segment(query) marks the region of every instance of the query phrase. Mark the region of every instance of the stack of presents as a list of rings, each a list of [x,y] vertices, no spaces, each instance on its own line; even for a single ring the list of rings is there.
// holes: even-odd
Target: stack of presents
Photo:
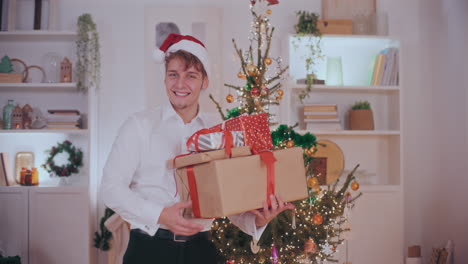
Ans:
[[[192,200],[192,217],[199,218],[215,218],[227,216],[263,207],[263,201],[269,202],[269,194],[277,194],[286,202],[304,199],[308,197],[302,148],[298,147],[277,150],[273,150],[272,140],[269,128],[267,114],[261,114],[243,115],[226,121],[213,127],[200,130],[187,139],[186,146],[189,153],[175,157],[171,164],[176,170],[177,188],[182,200]]]

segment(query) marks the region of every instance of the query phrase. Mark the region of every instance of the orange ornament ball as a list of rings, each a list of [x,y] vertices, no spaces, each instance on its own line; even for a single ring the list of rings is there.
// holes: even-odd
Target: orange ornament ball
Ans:
[[[234,96],[230,94],[226,96],[226,100],[228,103],[232,103],[234,100]]]
[[[272,63],[272,59],[267,57],[267,58],[264,59],[264,63],[267,65],[271,65]]]
[[[251,64],[250,64],[246,67],[246,71],[249,76],[254,76],[258,75],[258,69],[255,65]]]
[[[277,92],[278,96],[282,96],[281,97],[284,95],[284,91],[282,89],[278,89]]]
[[[318,179],[315,177],[309,177],[307,181],[307,184],[309,188],[314,188],[318,186],[319,184]]]
[[[267,15],[271,15],[272,14],[272,10],[271,9],[267,9],[266,12]]]
[[[357,181],[353,181],[355,182],[351,183],[351,188],[353,191],[357,191],[359,188],[359,183]]]
[[[237,74],[237,77],[240,79],[246,79],[246,77],[244,73],[240,72]]]
[[[315,214],[317,215],[314,215],[313,219],[313,223],[317,225],[319,225],[323,223],[323,217],[319,214]]]
[[[288,147],[286,148],[291,148],[295,146],[294,141],[292,140],[288,140],[286,146]]]
[[[310,239],[306,242],[304,250],[307,253],[311,253],[311,254],[315,253],[317,249],[317,245],[314,243],[313,239]]]

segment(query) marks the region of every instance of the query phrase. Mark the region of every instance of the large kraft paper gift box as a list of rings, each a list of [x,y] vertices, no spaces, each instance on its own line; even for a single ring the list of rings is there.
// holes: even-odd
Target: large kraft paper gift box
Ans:
[[[263,207],[263,201],[267,201],[267,167],[258,154],[247,156],[214,160],[204,163],[196,164],[176,169],[176,176],[178,189],[182,202],[191,198],[194,218],[217,218],[236,214]],[[274,193],[279,195],[286,202],[304,199],[308,197],[302,148],[294,146],[294,148],[272,151],[276,160],[274,164]],[[203,153],[183,157],[188,157],[203,154]],[[188,178],[191,173],[192,181]],[[190,192],[195,189],[195,193]]]

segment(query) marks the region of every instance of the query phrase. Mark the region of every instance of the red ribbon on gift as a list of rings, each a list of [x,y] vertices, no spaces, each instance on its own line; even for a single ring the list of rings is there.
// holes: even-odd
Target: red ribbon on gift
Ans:
[[[268,151],[263,151],[259,152],[259,155],[263,163],[266,165],[267,169],[267,201],[268,207],[271,207],[271,203],[270,196],[275,194],[275,175],[274,164],[277,160],[274,156],[273,152],[266,150]]]
[[[192,208],[194,215],[197,219],[201,217],[200,212],[200,208],[198,194],[195,176],[194,171],[194,166],[188,166],[186,169],[187,177],[189,188],[190,195],[192,202]]]
[[[224,141],[225,145],[225,151],[228,156],[231,156],[231,151],[234,144],[233,140],[233,136],[231,132],[226,130],[222,130],[222,128],[220,127],[214,127],[212,128],[206,129],[208,128],[202,129],[196,132],[187,140],[186,145],[187,149],[192,144],[194,144],[196,151],[200,152],[199,145],[198,140],[201,135],[209,134],[211,133],[218,132],[222,132],[223,134]]]

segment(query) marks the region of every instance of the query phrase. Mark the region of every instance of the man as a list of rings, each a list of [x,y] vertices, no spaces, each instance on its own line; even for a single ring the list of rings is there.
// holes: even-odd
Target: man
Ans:
[[[147,263],[178,264],[187,263],[216,264],[216,250],[209,238],[209,232],[212,223],[212,219],[185,219],[182,215],[183,209],[191,207],[191,202],[181,202],[178,197],[173,169],[166,168],[167,161],[185,152],[183,148],[183,140],[202,128],[211,127],[216,123],[205,114],[199,112],[199,97],[201,92],[209,87],[209,64],[208,55],[203,43],[193,37],[170,34],[157,52],[157,60],[165,62],[165,84],[168,101],[164,105],[132,115],[123,125],[113,146],[104,169],[104,173],[101,185],[101,192],[104,203],[131,224],[130,240],[124,258],[124,264],[143,264]],[[293,208],[293,204],[285,203],[278,197],[270,197],[272,207],[268,208],[265,201],[263,209],[253,211],[230,217],[231,221],[245,232],[258,240],[267,223],[282,211]]]

